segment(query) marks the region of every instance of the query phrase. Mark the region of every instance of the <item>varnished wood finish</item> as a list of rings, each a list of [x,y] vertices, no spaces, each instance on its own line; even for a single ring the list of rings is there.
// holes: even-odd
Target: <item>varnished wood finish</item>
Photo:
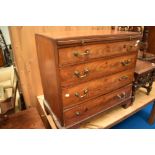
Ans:
[[[118,105],[131,97],[131,90],[132,88],[130,84],[129,86],[125,87],[122,88],[118,90],[113,92],[91,100],[91,101],[86,102],[79,105],[75,106],[72,108],[65,110],[64,113],[65,125],[68,126],[75,123],[75,122],[79,123],[80,122],[88,117],[91,117],[92,115],[96,115],[97,113],[102,112],[111,108],[117,105]],[[124,97],[121,99],[117,96],[120,95],[123,93],[125,93],[125,97]]]
[[[129,109],[124,110],[121,106],[117,106],[104,112],[99,115],[88,120],[83,123],[82,124],[79,128],[84,129],[99,129],[110,128],[115,125],[123,121],[129,117],[133,115],[145,107],[153,103],[155,105],[154,103],[155,99],[155,83],[153,83],[152,90],[149,96],[148,95],[144,95],[144,91],[146,91],[142,88],[140,88],[136,93],[136,99],[133,105],[128,108]],[[54,125],[53,122],[56,123],[54,119],[50,116],[48,116],[51,127],[55,129],[55,123]],[[37,97],[39,98],[39,102],[41,105],[44,99],[44,96],[42,95]],[[155,118],[153,123],[152,121],[153,124],[155,122]],[[155,111],[154,109],[154,113],[155,115]],[[131,101],[128,102],[131,103]],[[146,117],[147,119],[147,114]],[[126,100],[125,102],[127,102]]]
[[[92,59],[108,57],[109,56],[113,56],[125,54],[130,53],[134,51],[137,51],[136,46],[135,48],[136,41],[129,41],[127,42],[120,42],[114,43],[98,44],[94,45],[78,46],[74,47],[66,48],[59,49],[59,65],[62,66],[69,64],[76,64],[80,62],[83,62],[88,61]],[[89,55],[81,55],[80,57],[80,54],[82,54],[86,51],[90,52],[87,54]],[[75,54],[76,52],[79,53],[79,56],[76,56]]]
[[[53,104],[50,104],[53,111],[60,120],[61,122],[63,121],[62,116],[61,107],[62,109],[60,97],[59,82],[57,70],[57,67],[58,63],[56,58],[56,54],[54,53],[55,49],[55,42],[50,40],[46,38],[43,38],[39,36],[36,36],[37,46],[37,51],[39,63],[39,66],[41,70],[40,74],[41,74],[42,79],[42,83],[45,97],[47,101],[48,102]],[[51,77],[52,78],[51,80],[47,80],[47,77]],[[49,91],[49,89],[50,88],[53,90]],[[51,61],[52,60],[54,61]],[[44,70],[45,69],[47,70]]]
[[[152,103],[154,103],[152,107],[151,113],[149,119],[148,118],[148,123],[152,125],[155,121],[155,101]]]
[[[99,43],[104,43],[120,41],[129,41],[142,38],[141,37],[141,34],[136,32],[123,32],[115,30],[103,30],[95,31],[90,30],[86,30],[82,31],[61,31],[54,33],[40,33],[38,34],[44,37],[56,39],[58,47],[61,48],[73,46],[83,45]]]
[[[133,75],[134,69],[130,69],[132,70],[129,70],[108,76],[94,80],[90,81],[70,87],[62,89],[62,98],[64,107],[65,107],[77,104],[77,103],[82,102],[88,99],[93,98],[99,95],[105,94],[113,91],[128,84],[132,83],[133,77]],[[80,98],[74,95],[77,91],[81,96],[84,95],[84,90],[87,89],[88,91],[88,92],[85,97],[81,98]],[[66,94],[69,94],[69,97],[66,97]]]
[[[144,61],[138,60],[136,62],[135,74],[136,74],[140,75],[145,74],[149,72],[154,70],[155,68],[154,64],[153,66],[152,63]]]
[[[89,31],[84,31],[65,34],[67,33],[61,33],[58,35],[40,34],[36,34],[36,38],[38,57],[45,99],[48,103],[54,116],[56,116],[62,127],[72,127],[92,117],[97,115],[103,111],[117,105],[121,104],[126,105],[124,104],[130,105],[131,101],[131,84],[133,80],[133,76],[137,54],[137,41],[142,36],[138,33],[110,31],[99,32]],[[92,109],[86,114],[77,111],[76,115],[80,116],[80,120],[73,116],[74,111],[80,109],[84,111],[88,108]],[[89,57],[86,59],[78,59],[77,61],[71,56],[73,53],[76,58],[76,56]],[[114,92],[119,93],[116,100],[116,95],[113,95]],[[74,53],[74,49],[81,52],[77,53]],[[91,51],[82,51],[86,49]],[[92,51],[92,57],[89,58]],[[129,46],[133,44],[133,48]],[[121,88],[121,91],[117,90]],[[86,109],[82,108],[86,106]]]
[[[63,86],[73,85],[73,84],[90,80],[105,76],[119,72],[133,68],[134,68],[136,61],[135,62],[137,54],[135,51],[134,53],[133,53],[129,55],[124,55],[119,57],[109,58],[104,60],[100,60],[79,65],[76,65],[68,67],[60,68],[60,72],[61,84]],[[78,77],[74,74],[76,70],[77,71],[82,75],[84,75],[84,71],[87,69],[88,70],[88,74],[85,77],[81,78]],[[122,63],[126,61],[130,61],[129,62],[126,66]]]
[[[155,72],[155,66],[153,65],[152,64],[152,63],[145,61],[137,60],[136,65],[134,76],[135,78],[133,86],[133,100],[134,102],[135,94],[136,90],[140,88],[141,87],[145,88],[147,91],[147,93],[145,94],[149,95],[152,89],[152,85],[154,80]]]
[[[148,45],[148,51],[147,52],[155,54],[155,42],[154,44],[155,40],[155,26],[148,26],[148,32],[149,30],[148,35],[148,41],[147,39]]]
[[[41,119],[39,113],[38,115],[38,110],[37,112],[36,108],[29,108],[29,109],[19,112],[16,113],[8,116],[4,121],[0,122],[0,129],[45,129],[45,127]]]
[[[43,90],[39,71],[39,67],[38,63],[36,47],[35,38],[35,34],[38,33],[47,33],[53,35],[59,35],[62,33],[66,33],[66,37],[70,33],[80,33],[80,31],[94,31],[94,33],[98,31],[100,31],[100,33],[105,30],[111,29],[111,27],[109,26],[11,26],[10,28],[9,26],[11,41],[12,46],[15,64],[17,68],[19,75],[21,83],[23,93],[26,104],[27,107],[32,106],[36,106],[37,102],[36,96],[43,94]]]
[[[139,60],[148,61],[152,63],[155,63],[155,54],[150,53],[142,51],[139,51],[138,54],[138,58]]]

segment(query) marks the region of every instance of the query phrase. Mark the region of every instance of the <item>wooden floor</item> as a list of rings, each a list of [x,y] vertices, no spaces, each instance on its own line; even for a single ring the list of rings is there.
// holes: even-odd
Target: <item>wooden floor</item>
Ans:
[[[135,101],[132,106],[128,107],[130,108],[125,109],[119,106],[105,112],[100,115],[99,116],[92,119],[80,126],[82,127],[79,127],[83,129],[86,128],[110,128],[120,122],[132,115],[150,103],[155,100],[155,82],[153,85],[153,88],[150,94],[151,95],[146,95],[146,91],[144,88],[140,88],[136,93],[136,96]],[[47,115],[47,117],[52,128],[56,128],[56,126],[51,116],[49,115]],[[43,96],[38,96],[38,100],[41,105],[43,105]]]
[[[0,129],[45,129],[45,127],[39,114],[36,108],[29,108],[29,109],[15,113],[15,114],[8,115],[8,118],[7,118],[3,121],[0,123]]]

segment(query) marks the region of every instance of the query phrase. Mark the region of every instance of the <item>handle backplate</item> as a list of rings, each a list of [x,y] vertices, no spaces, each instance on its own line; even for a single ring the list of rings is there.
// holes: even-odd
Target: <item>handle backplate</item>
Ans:
[[[129,59],[127,60],[121,61],[121,63],[123,66],[127,66],[131,63],[131,59]]]
[[[83,90],[83,95],[79,95],[81,94],[77,92],[76,91],[75,96],[81,99],[87,96],[88,92],[88,89],[84,89],[86,90]]]
[[[117,95],[118,98],[120,99],[124,99],[126,97],[126,93],[125,92],[121,92],[123,93]]]
[[[121,77],[120,76],[119,81],[120,81],[128,79],[128,76],[125,75]]]
[[[74,51],[73,54],[75,57],[88,56],[90,54],[90,50],[86,50],[83,52]]]
[[[81,79],[85,77],[87,77],[87,76],[89,72],[90,71],[86,68],[85,70],[84,68],[83,74],[78,71],[75,71],[74,74],[75,76]]]

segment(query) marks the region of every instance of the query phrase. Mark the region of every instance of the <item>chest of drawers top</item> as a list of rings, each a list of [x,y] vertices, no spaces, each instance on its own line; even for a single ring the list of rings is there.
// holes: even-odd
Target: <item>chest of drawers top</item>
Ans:
[[[142,35],[139,33],[135,32],[131,32],[108,30],[84,30],[78,31],[79,30],[75,31],[62,31],[54,33],[55,32],[49,33],[44,33],[36,34],[53,40],[54,40],[59,48],[74,46],[83,45],[98,43],[101,43],[113,41],[127,40],[127,41],[135,39],[140,39]]]
[[[55,34],[36,34],[36,38],[37,52],[40,71],[43,89],[45,98],[53,112],[56,116],[62,126],[73,126],[73,124],[77,124],[103,111],[121,103],[130,102],[131,94],[131,87],[138,48],[137,44],[137,40],[141,39],[141,34],[132,32],[121,32],[108,30],[106,31],[100,31],[74,31],[62,32]]]

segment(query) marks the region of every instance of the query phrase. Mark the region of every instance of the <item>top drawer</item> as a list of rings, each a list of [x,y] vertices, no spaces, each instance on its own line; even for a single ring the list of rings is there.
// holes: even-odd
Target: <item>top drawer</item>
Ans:
[[[118,55],[126,53],[131,53],[129,52],[137,51],[137,47],[135,46],[136,44],[136,40],[134,41],[129,41],[119,42],[111,43],[97,44],[93,45],[79,46],[74,47],[66,48],[59,49],[59,66],[63,66],[68,64],[74,64],[86,61],[97,58],[112,56]]]

